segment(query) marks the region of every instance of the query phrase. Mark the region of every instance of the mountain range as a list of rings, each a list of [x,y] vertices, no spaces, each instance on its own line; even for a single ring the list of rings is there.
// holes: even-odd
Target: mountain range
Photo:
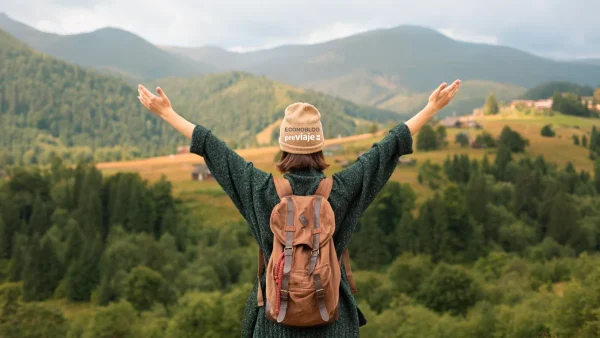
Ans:
[[[262,74],[286,83],[311,88],[366,104],[399,111],[405,110],[412,111],[423,103],[423,96],[442,81],[451,81],[459,77],[466,85],[450,110],[466,113],[475,106],[480,106],[489,92],[498,92],[501,100],[511,99],[524,93],[525,89],[550,81],[568,81],[580,84],[597,86],[600,82],[600,66],[591,61],[586,63],[554,61],[536,56],[508,47],[464,42],[453,40],[434,30],[413,26],[400,26],[395,28],[375,30],[341,39],[313,45],[292,45],[245,53],[230,52],[214,46],[194,48],[164,47],[165,49],[217,67],[222,70],[239,69],[258,74]]]
[[[186,141],[169,126],[145,110],[138,101],[136,88],[122,79],[60,60],[31,48],[0,29],[0,165],[48,163],[54,153],[69,161],[90,160],[104,161],[167,154]],[[218,74],[193,77],[173,77],[143,82],[150,86],[160,85],[169,95],[176,109],[192,122],[202,124],[235,147],[257,145],[256,135],[280,119],[286,106],[297,101],[313,102],[328,116],[324,123],[324,130],[330,137],[339,135],[346,136],[352,135],[376,122],[398,121],[404,118],[397,113],[370,107],[360,106],[349,101],[313,91],[289,86],[255,75],[237,72],[228,72]],[[265,143],[274,142],[272,133]]]
[[[155,79],[172,76],[185,77],[217,72],[238,71],[264,76],[279,82],[319,91],[358,103],[407,114],[414,113],[424,105],[429,94],[439,83],[460,78],[464,84],[460,94],[442,114],[456,113],[460,115],[470,113],[473,108],[481,106],[488,94],[493,92],[500,101],[507,101],[522,96],[527,89],[548,81],[567,81],[582,85],[597,86],[600,81],[600,65],[595,59],[584,62],[561,62],[543,58],[508,47],[456,41],[432,29],[406,25],[388,29],[380,29],[313,45],[286,45],[269,49],[243,53],[232,52],[216,46],[185,48],[169,46],[157,46],[129,32],[114,28],[106,28],[91,32],[71,35],[59,35],[41,32],[4,15],[0,15],[0,27],[37,50],[70,62],[118,74],[131,83],[146,79]]]
[[[91,32],[71,35],[59,35],[40,31],[12,19],[5,14],[0,13],[0,28],[35,49],[42,52],[60,59],[86,67],[92,67],[106,72],[123,76],[126,80],[135,81],[151,78],[158,78],[170,76],[188,76],[199,75],[214,71],[214,67],[197,60],[192,60],[184,56],[174,54],[163,50],[134,34],[120,29],[108,27]]]

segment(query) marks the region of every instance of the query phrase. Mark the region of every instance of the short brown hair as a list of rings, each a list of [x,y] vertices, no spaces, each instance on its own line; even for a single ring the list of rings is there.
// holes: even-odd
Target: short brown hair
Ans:
[[[321,151],[309,154],[295,154],[282,151],[280,159],[276,166],[281,173],[285,173],[290,171],[294,169],[304,169],[313,168],[322,171],[329,167],[329,164],[326,163],[323,152]]]

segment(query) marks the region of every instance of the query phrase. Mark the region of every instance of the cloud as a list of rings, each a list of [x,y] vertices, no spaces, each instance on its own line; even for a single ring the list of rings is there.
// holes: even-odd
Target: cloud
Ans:
[[[435,29],[455,39],[485,43],[508,45],[535,53],[552,56],[600,56],[600,32],[597,28],[597,15],[600,11],[600,0],[529,0],[525,2],[518,0],[491,1],[471,0],[454,1],[438,0],[402,1],[394,0],[333,0],[329,1],[311,0],[206,0],[202,1],[182,0],[3,0],[0,9],[14,18],[40,29],[63,34],[89,31],[107,26],[119,27],[133,32],[157,44],[196,46],[211,44],[237,50],[249,50],[293,43],[316,43],[346,36],[379,27],[391,27],[403,24],[421,25]]]

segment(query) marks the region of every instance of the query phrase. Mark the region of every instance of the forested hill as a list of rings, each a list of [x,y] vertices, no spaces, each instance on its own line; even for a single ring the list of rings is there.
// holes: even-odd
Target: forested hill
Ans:
[[[0,28],[39,51],[63,60],[87,67],[91,67],[122,75],[127,79],[133,81],[145,78],[157,78],[169,76],[191,76],[211,72],[215,68],[200,61],[194,61],[184,56],[176,55],[161,49],[140,37],[132,33],[120,29],[108,27],[91,32],[71,35],[60,35],[42,32],[10,18],[5,13],[0,13]]]
[[[180,137],[143,110],[136,97],[138,92],[124,81],[106,76],[60,61],[32,50],[0,30],[0,165],[26,163],[38,163],[47,161],[53,151],[68,160],[78,157],[89,160],[95,155],[100,159],[115,160],[136,155],[153,155],[172,150],[176,143],[181,141]]]
[[[568,93],[572,93],[576,94],[580,96],[592,96],[594,92],[594,88],[589,86],[584,86],[569,82],[564,82],[559,81],[555,82],[550,82],[541,84],[535,87],[530,89],[525,93],[522,96],[523,99],[537,100],[551,98],[555,92]]]
[[[60,154],[66,161],[91,160],[105,161],[172,153],[176,146],[187,142],[169,126],[155,118],[138,103],[136,90],[124,81],[81,68],[36,52],[0,30],[0,118],[0,165],[47,163],[52,153]],[[369,120],[383,122],[402,119],[397,113],[359,106],[324,94],[299,89],[270,81],[264,78],[240,73],[228,73],[187,79],[173,78],[157,81],[170,96],[175,108],[192,121],[210,127],[215,134],[237,145],[254,145],[256,134],[281,117],[286,106],[296,101],[312,102],[324,113],[324,127],[327,135],[350,135],[359,131],[357,121]]]
[[[154,84],[160,85],[169,97],[176,110],[197,123],[210,127],[215,134],[223,136],[239,145],[247,146],[254,145],[256,134],[283,116],[285,108],[293,102],[309,102],[317,107],[321,113],[325,135],[329,137],[340,135],[349,136],[360,131],[357,119],[380,122],[399,121],[407,116],[393,112],[370,107],[360,106],[348,101],[310,90],[306,90],[272,81],[267,78],[239,72],[215,74],[192,78],[170,78],[158,80]]]

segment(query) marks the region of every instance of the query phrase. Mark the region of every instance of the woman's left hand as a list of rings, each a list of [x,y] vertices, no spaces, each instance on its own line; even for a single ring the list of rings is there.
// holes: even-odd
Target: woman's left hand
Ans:
[[[173,111],[170,101],[166,95],[159,86],[157,88],[157,92],[160,96],[157,96],[152,93],[141,84],[137,86],[139,95],[138,98],[143,105],[149,110],[156,115],[164,119],[166,118],[169,113]]]

